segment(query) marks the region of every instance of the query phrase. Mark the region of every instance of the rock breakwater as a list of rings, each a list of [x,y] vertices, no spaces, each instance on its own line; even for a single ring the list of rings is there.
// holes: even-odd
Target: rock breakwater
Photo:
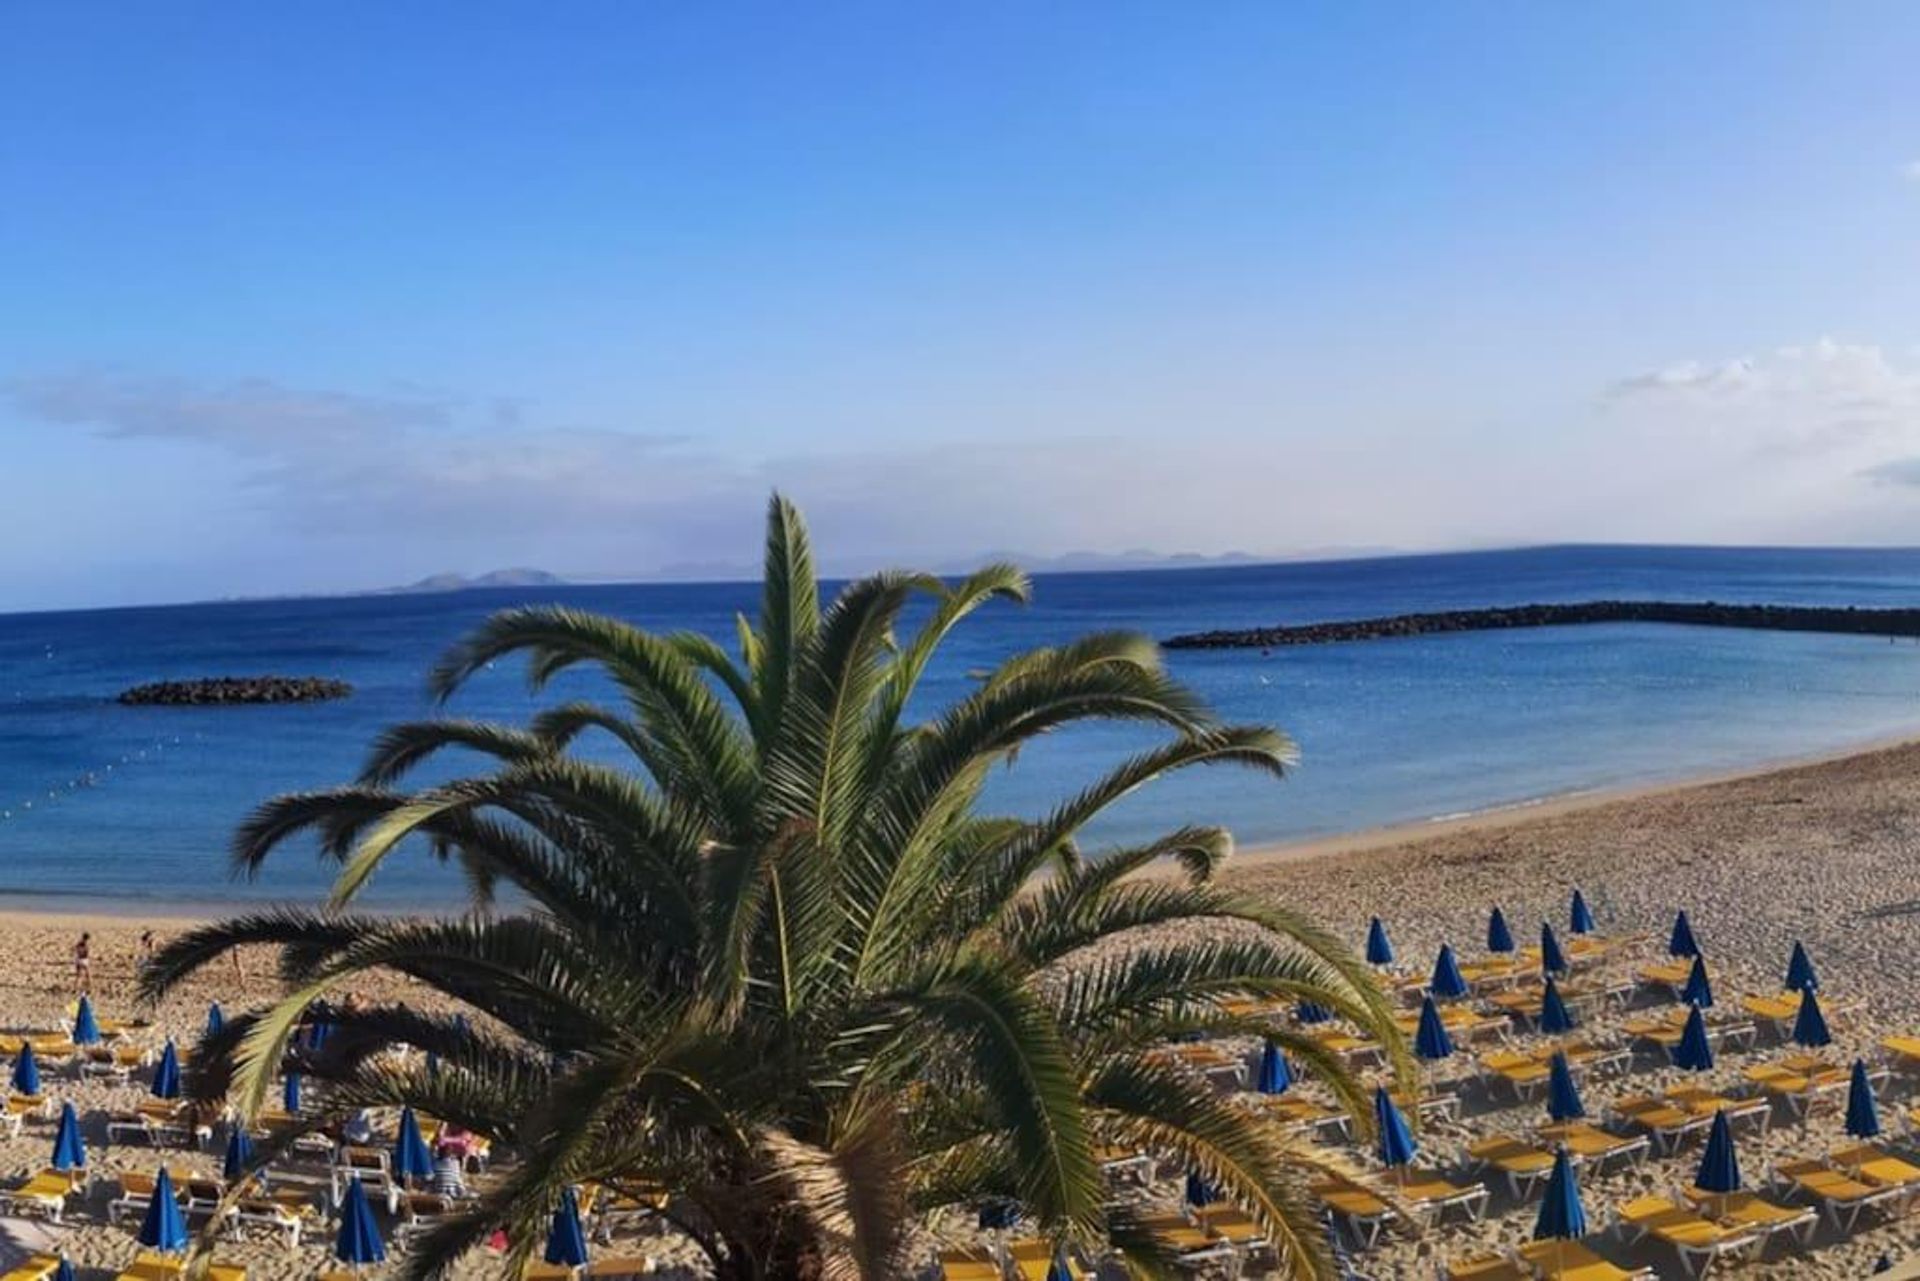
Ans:
[[[1258,648],[1318,644],[1471,631],[1613,623],[1647,623],[1920,638],[1920,609],[1899,609],[1616,600],[1575,603],[1542,604],[1404,614],[1365,619],[1241,629],[1227,629],[1177,635],[1163,642],[1168,649]]]
[[[155,706],[203,706],[277,704],[322,701],[348,697],[353,689],[347,682],[327,678],[266,675],[249,677],[227,677],[155,682],[128,689],[118,696],[118,702],[128,705]]]

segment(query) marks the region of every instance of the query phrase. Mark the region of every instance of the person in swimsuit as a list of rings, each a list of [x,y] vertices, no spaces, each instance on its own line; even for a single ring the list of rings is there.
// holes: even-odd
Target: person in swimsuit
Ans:
[[[85,993],[90,990],[90,953],[91,949],[90,932],[83,932],[73,949],[73,962],[75,985],[80,992]]]

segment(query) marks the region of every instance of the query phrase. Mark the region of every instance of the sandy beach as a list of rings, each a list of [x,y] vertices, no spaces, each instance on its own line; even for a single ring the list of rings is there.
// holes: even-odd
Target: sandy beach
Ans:
[[[1469,960],[1482,953],[1487,910],[1499,903],[1524,943],[1545,919],[1564,927],[1571,888],[1582,888],[1609,936],[1650,936],[1605,964],[1618,974],[1664,959],[1665,934],[1677,907],[1687,908],[1709,961],[1720,1007],[1735,1007],[1741,994],[1775,993],[1792,942],[1807,944],[1831,1004],[1859,1011],[1834,1015],[1834,1058],[1875,1060],[1880,1035],[1920,1030],[1920,918],[1895,912],[1920,896],[1920,742],[1785,769],[1603,797],[1580,797],[1468,819],[1241,854],[1227,875],[1234,886],[1308,909],[1359,944],[1370,915],[1383,917],[1404,965],[1424,974],[1443,940]],[[156,1027],[139,1035],[155,1043],[166,1030],[188,1040],[202,1025],[209,999],[237,1009],[271,991],[269,956],[247,956],[244,975],[215,970],[156,1012],[135,1010],[132,978],[140,931],[151,926],[162,937],[191,925],[191,914],[0,912],[0,1027],[12,1030],[61,1026],[74,1000],[69,951],[82,929],[93,933],[94,995],[103,1016],[149,1015]],[[105,1183],[117,1169],[217,1168],[217,1152],[179,1154],[103,1142],[106,1112],[134,1106],[146,1087],[59,1078],[52,1091],[80,1108],[103,1188],[56,1233],[87,1276],[107,1276],[134,1253],[129,1232],[105,1224]],[[1434,1070],[1435,1086],[1461,1095],[1461,1118],[1431,1122],[1421,1131],[1421,1167],[1459,1174],[1472,1142],[1493,1133],[1524,1133],[1545,1117],[1538,1102],[1519,1103],[1480,1084],[1472,1047]],[[1484,1223],[1451,1223],[1413,1235],[1398,1232],[1356,1262],[1371,1277],[1432,1277],[1441,1263],[1527,1238],[1535,1209],[1496,1192]],[[1920,1222],[1898,1220],[1838,1238],[1824,1226],[1808,1256],[1770,1254],[1746,1275],[1849,1278],[1867,1274],[1880,1257],[1920,1257]],[[1583,1194],[1594,1231],[1610,1223],[1619,1203],[1689,1183],[1700,1151],[1697,1140],[1637,1167],[1582,1173]],[[1777,1159],[1823,1153],[1842,1140],[1838,1107],[1827,1106],[1804,1127],[1778,1115],[1768,1135],[1742,1134],[1741,1155],[1750,1185]],[[221,1256],[252,1263],[257,1276],[312,1277],[325,1265],[324,1241],[291,1253],[268,1241],[225,1247]],[[1617,1097],[1671,1086],[1680,1074],[1640,1055],[1629,1073],[1584,1082],[1587,1110],[1598,1115]],[[31,1119],[20,1138],[0,1143],[0,1176],[13,1180],[44,1163],[52,1125]],[[1896,1072],[1881,1089],[1882,1114],[1893,1146],[1908,1151],[1905,1111],[1920,1101],[1920,1082]],[[1751,1093],[1741,1069],[1783,1053],[1763,1035],[1756,1049],[1724,1055],[1704,1083],[1727,1092]],[[1642,993],[1633,1009],[1607,1007],[1582,1029],[1593,1040],[1621,1040],[1621,1025],[1656,998]],[[1675,1275],[1672,1254],[1654,1244],[1629,1249],[1608,1238],[1609,1257]],[[1151,1193],[1172,1203],[1179,1195],[1178,1171],[1162,1170]],[[658,1237],[639,1244],[668,1264],[687,1256]],[[497,1262],[476,1258],[469,1276],[499,1275]],[[398,979],[373,999],[413,996]]]
[[[1775,993],[1794,940],[1805,942],[1830,1001],[1862,1001],[1860,1015],[1833,1019],[1832,1059],[1876,1061],[1879,1036],[1920,1030],[1920,918],[1898,910],[1920,900],[1920,744],[1908,743],[1780,770],[1608,797],[1580,797],[1478,818],[1247,853],[1228,876],[1234,885],[1312,910],[1359,945],[1370,915],[1383,917],[1402,960],[1424,973],[1445,941],[1466,959],[1483,953],[1488,910],[1499,903],[1524,943],[1548,919],[1564,934],[1570,890],[1581,887],[1607,933],[1657,935],[1620,968],[1659,961],[1676,907],[1688,910],[1723,1007],[1746,993]],[[1532,1231],[1534,1209],[1495,1197],[1485,1225],[1443,1227],[1412,1241],[1398,1236],[1361,1265],[1370,1274],[1429,1277],[1440,1260],[1461,1257],[1490,1242],[1515,1243]],[[1545,1117],[1539,1104],[1518,1105],[1466,1082],[1474,1068],[1458,1054],[1435,1071],[1436,1081],[1461,1085],[1465,1115],[1459,1123],[1432,1123],[1423,1135],[1422,1165],[1457,1169],[1472,1141],[1493,1133],[1526,1131]],[[1910,1218],[1837,1240],[1824,1228],[1810,1255],[1776,1257],[1744,1273],[1759,1276],[1866,1276],[1883,1253],[1897,1261],[1920,1255],[1920,1227]],[[1697,1140],[1674,1156],[1618,1173],[1583,1172],[1582,1188],[1591,1226],[1600,1227],[1629,1199],[1690,1184],[1700,1151]],[[1844,1141],[1838,1106],[1828,1106],[1803,1129],[1778,1116],[1766,1140],[1742,1135],[1743,1172],[1751,1185],[1774,1159],[1821,1154]],[[1621,1095],[1662,1089],[1680,1074],[1647,1067],[1643,1056],[1630,1074],[1584,1083],[1583,1100],[1594,1113]],[[1880,1090],[1882,1121],[1893,1146],[1913,1154],[1903,1114],[1920,1100],[1920,1085],[1896,1072]],[[1703,1084],[1746,1093],[1741,1068],[1782,1054],[1763,1037],[1757,1050],[1723,1056]],[[1610,1252],[1614,1259],[1673,1272],[1672,1252],[1651,1246]],[[1583,1032],[1607,1040],[1636,1009],[1599,1016]]]

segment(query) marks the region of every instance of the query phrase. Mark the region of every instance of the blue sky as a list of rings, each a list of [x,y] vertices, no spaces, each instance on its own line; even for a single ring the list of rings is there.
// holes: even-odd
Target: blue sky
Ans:
[[[1319,547],[1447,547],[1555,540],[1920,543],[1920,94],[1911,75],[1920,11],[1908,5],[507,5],[68,5],[13,6],[0,57],[0,421],[11,485],[0,509],[0,601],[17,608],[358,587],[518,563],[593,575],[751,561],[767,488],[795,493],[836,563],[943,562],[987,549],[1295,552]]]

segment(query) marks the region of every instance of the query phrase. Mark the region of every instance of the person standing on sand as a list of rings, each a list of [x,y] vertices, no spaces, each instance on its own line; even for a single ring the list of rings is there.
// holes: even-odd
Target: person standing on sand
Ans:
[[[139,938],[138,951],[138,966],[143,969],[151,959],[154,950],[155,940],[154,932],[150,927],[143,930]]]
[[[83,932],[74,946],[72,955],[75,986],[83,994],[90,992],[90,953],[91,949],[90,932]]]

